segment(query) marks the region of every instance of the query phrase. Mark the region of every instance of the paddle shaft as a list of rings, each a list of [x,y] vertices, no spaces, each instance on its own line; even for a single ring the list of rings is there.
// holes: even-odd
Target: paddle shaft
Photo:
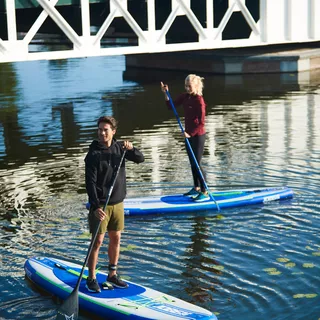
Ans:
[[[216,204],[218,211],[220,211],[220,208],[217,202],[214,198],[209,189],[208,185],[207,185],[200,167],[196,158],[193,151],[189,141],[188,138],[185,137],[185,139],[188,150],[192,157],[192,159],[194,163],[201,178],[206,189],[211,200]],[[184,127],[183,127],[178,114],[175,107],[172,99],[170,95],[168,90],[165,90],[167,96],[171,105],[173,111],[175,115],[182,133],[184,136],[185,131]]]
[[[96,240],[101,223],[101,219],[93,236],[84,262],[76,284],[74,289],[68,298],[67,298],[58,312],[57,319],[62,319],[61,315],[65,316],[65,315],[69,316],[73,315],[73,320],[76,320],[78,317],[78,293],[81,281],[89,258],[93,247]],[[116,180],[126,153],[126,150],[124,150],[118,167],[116,172],[111,186],[108,193],[105,204],[102,211],[105,211],[110,199]],[[67,310],[68,313],[66,314],[64,304],[72,306],[73,310]],[[73,300],[72,303],[68,302],[69,299]]]

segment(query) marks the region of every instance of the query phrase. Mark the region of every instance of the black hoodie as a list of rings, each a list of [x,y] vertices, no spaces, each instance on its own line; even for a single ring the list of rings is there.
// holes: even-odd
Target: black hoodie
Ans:
[[[85,178],[86,188],[89,199],[90,207],[94,210],[98,208],[101,205],[105,204],[108,193],[114,179],[115,174],[120,163],[122,155],[124,151],[123,147],[124,143],[115,139],[114,138],[111,145],[109,148],[95,139],[91,144],[89,150],[85,158]],[[126,182],[125,161],[123,161],[117,178],[114,184],[114,187],[108,204],[113,205],[122,202],[126,195]],[[126,150],[125,159],[132,161],[136,163],[140,163],[144,161],[144,156],[138,149],[134,148],[131,150]]]

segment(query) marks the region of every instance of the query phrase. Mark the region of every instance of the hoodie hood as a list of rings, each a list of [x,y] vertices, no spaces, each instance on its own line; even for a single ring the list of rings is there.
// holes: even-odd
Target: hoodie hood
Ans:
[[[98,151],[108,149],[112,147],[117,141],[115,138],[113,138],[111,146],[109,148],[107,147],[102,143],[98,140],[93,140],[90,146],[89,145],[89,150],[92,151]]]

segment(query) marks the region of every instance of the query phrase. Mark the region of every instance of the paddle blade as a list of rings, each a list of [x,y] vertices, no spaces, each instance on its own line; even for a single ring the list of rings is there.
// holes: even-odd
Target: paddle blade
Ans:
[[[56,320],[77,320],[78,318],[79,305],[78,300],[78,290],[74,290],[70,295],[62,304],[58,310]]]

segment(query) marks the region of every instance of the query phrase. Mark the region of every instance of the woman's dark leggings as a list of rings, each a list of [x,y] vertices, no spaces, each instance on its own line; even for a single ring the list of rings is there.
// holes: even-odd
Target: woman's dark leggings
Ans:
[[[202,134],[204,135],[190,137],[188,140],[192,149],[194,154],[205,180],[206,180],[206,176],[201,166],[201,160],[203,155],[205,142],[206,134]],[[205,186],[198,171],[197,167],[187,145],[186,146],[187,152],[191,166],[192,173],[194,182],[194,187],[200,187],[202,192],[205,192],[206,190]]]

